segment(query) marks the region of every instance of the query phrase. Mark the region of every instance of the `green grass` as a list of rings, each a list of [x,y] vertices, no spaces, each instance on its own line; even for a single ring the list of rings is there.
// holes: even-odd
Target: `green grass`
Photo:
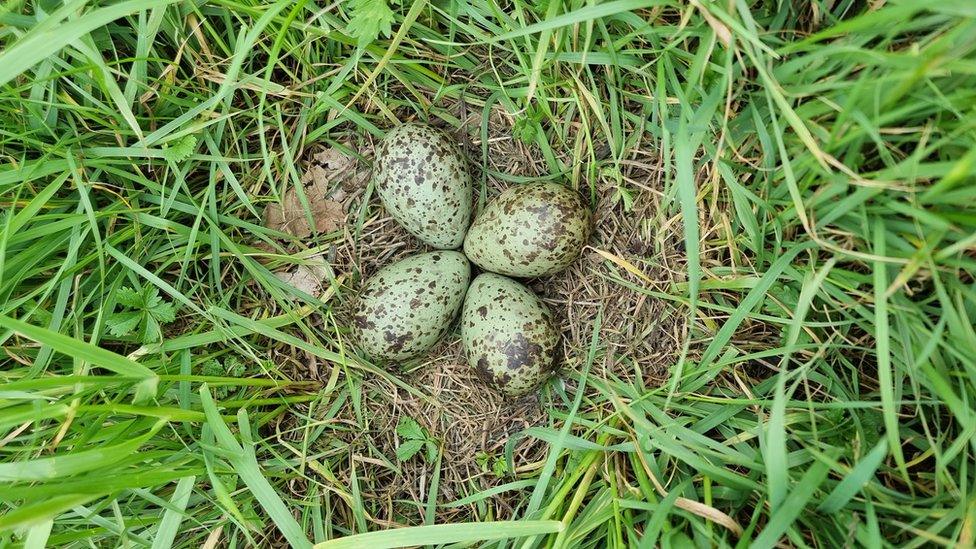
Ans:
[[[0,221],[0,542],[29,546],[178,546],[271,544],[354,546],[364,533],[378,545],[472,543],[509,547],[794,546],[968,546],[976,530],[976,406],[976,8],[967,0],[618,1],[404,2],[392,6],[391,32],[371,41],[361,14],[355,37],[346,32],[352,13],[385,7],[380,1],[328,2],[23,2],[0,6]],[[314,144],[365,143],[401,118],[414,117],[459,126],[459,100],[486,138],[492,111],[509,112],[513,134],[531,144],[548,176],[597,193],[600,178],[650,154],[663,174],[661,211],[647,223],[666,225],[683,247],[682,278],[666,289],[646,285],[609,260],[592,274],[663,301],[690,323],[661,388],[593,375],[589,366],[609,351],[596,330],[587,356],[568,357],[566,376],[588,391],[547,390],[549,424],[525,433],[549,444],[546,461],[485,491],[473,485],[455,501],[395,502],[400,523],[418,528],[377,534],[384,505],[364,496],[371,484],[335,429],[370,429],[360,380],[384,373],[341,345],[330,312],[345,290],[323,306],[298,295],[271,274],[336,241],[338,233],[300,242],[261,225],[260,211],[299,179],[300,153]],[[158,343],[109,330],[123,288],[154,288],[177,312]],[[294,348],[316,357],[332,377],[326,385],[309,383],[272,357]],[[433,524],[443,510],[462,508],[487,526]],[[505,492],[517,522],[500,521],[492,496]],[[286,417],[301,442],[284,444],[276,429]],[[354,427],[330,421],[350,406],[361,423]],[[351,232],[358,234],[365,212],[353,212]],[[484,177],[522,181],[489,168]],[[485,167],[492,148],[482,139]]]

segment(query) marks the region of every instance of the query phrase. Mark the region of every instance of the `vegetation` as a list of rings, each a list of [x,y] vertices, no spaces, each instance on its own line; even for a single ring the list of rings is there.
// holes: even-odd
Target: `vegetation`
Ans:
[[[9,0],[0,10],[0,339],[0,543],[30,546],[225,546],[321,543],[380,546],[463,542],[532,547],[773,546],[972,546],[976,528],[976,329],[976,8],[969,0],[774,0],[448,1],[259,2],[254,0],[78,2]],[[301,239],[264,224],[261,211],[297,184],[312,146],[337,147],[369,164],[369,143],[407,117],[460,128],[474,141],[483,197],[491,180],[516,183],[527,177],[495,168],[493,143],[513,140],[531,153],[543,175],[616,200],[632,213],[653,197],[653,214],[642,220],[657,236],[642,258],[610,256],[587,271],[594,281],[663,303],[684,324],[660,384],[639,376],[597,375],[595,364],[617,362],[632,370],[652,369],[609,347],[599,321],[585,327],[589,346],[567,356],[561,378],[541,394],[546,420],[523,433],[545,449],[539,462],[519,464],[508,455],[472,456],[496,483],[461,486],[452,501],[439,497],[443,439],[414,422],[398,434],[413,441],[410,456],[373,447],[365,458],[349,441],[375,429],[363,404],[369,379],[382,376],[423,394],[349,350],[338,309],[354,289],[337,278],[321,300],[273,275],[362,234],[375,209],[349,211],[346,228]],[[410,501],[372,499],[367,464],[399,472],[410,462],[427,468],[425,495]],[[297,366],[295,356],[318,363],[320,379]],[[643,180],[629,176],[635,164],[652,166]],[[342,537],[369,532],[373,542]],[[675,271],[665,282],[649,273]]]

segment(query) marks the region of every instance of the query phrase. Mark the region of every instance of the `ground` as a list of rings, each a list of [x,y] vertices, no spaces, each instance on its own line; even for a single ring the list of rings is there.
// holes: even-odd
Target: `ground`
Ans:
[[[972,546],[976,509],[973,504],[976,206],[976,11],[965,1],[724,2],[635,0],[474,2],[357,0],[338,2],[132,2],[13,2],[0,9],[0,330],[5,358],[0,373],[0,543],[32,547],[109,545],[180,546],[405,546],[453,543],[532,547],[775,546]],[[559,372],[537,393],[513,401],[484,388],[466,365],[456,330],[424,357],[404,365],[382,364],[359,352],[347,329],[358,290],[379,268],[424,248],[384,212],[369,181],[374,149],[387,129],[409,120],[436,125],[457,140],[471,169],[479,208],[504,188],[541,179],[567,184],[587,197],[596,225],[582,257],[564,272],[527,283],[552,308],[561,329]]]

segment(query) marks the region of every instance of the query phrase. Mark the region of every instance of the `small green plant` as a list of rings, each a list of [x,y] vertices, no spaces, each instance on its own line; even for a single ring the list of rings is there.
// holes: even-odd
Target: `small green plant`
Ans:
[[[624,183],[622,174],[618,166],[612,165],[607,165],[600,168],[600,176],[605,179],[611,180],[615,185],[613,199],[615,203],[622,202],[625,212],[629,212],[633,209],[634,200],[631,192]]]
[[[246,364],[233,354],[223,359],[222,361],[216,358],[207,359],[201,366],[201,373],[206,376],[225,377],[234,377],[239,378],[245,375],[247,368]],[[226,398],[231,392],[233,386],[221,385],[213,385],[211,388],[216,398],[221,399]]]
[[[349,5],[351,12],[350,20],[346,28],[347,33],[358,41],[359,46],[365,46],[377,39],[382,34],[385,38],[392,33],[392,24],[394,20],[394,13],[391,9],[387,0],[350,0]]]
[[[163,153],[163,157],[167,160],[174,163],[182,162],[192,155],[195,149],[197,142],[197,138],[193,135],[186,135],[164,147]]]
[[[117,300],[126,310],[115,312],[107,317],[107,326],[112,336],[117,337],[124,337],[135,333],[142,343],[158,342],[162,338],[161,325],[175,321],[175,309],[172,304],[166,301],[160,296],[157,287],[147,286],[141,292],[127,287],[120,288],[116,295]]]
[[[513,136],[524,143],[529,144],[534,143],[538,132],[539,125],[544,115],[540,109],[530,106],[525,113],[516,117],[513,127]]]
[[[396,430],[397,434],[401,437],[400,443],[396,451],[397,460],[403,462],[409,460],[417,454],[424,448],[426,451],[426,458],[428,462],[432,462],[436,459],[438,450],[437,440],[430,436],[430,434],[414,420],[408,417],[402,417],[398,423]]]
[[[479,452],[475,458],[476,462],[484,473],[490,471],[497,477],[504,477],[509,471],[508,465],[503,457],[497,457],[487,453],[488,452]]]

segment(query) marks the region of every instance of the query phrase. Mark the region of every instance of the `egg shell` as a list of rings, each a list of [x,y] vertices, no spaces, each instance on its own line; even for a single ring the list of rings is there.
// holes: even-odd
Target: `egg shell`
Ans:
[[[580,256],[589,236],[591,227],[591,214],[576,192],[569,188],[555,183],[544,182],[520,185],[508,189],[490,202],[472,224],[464,241],[464,250],[470,260],[484,270],[515,277],[535,277],[551,275],[564,269]]]
[[[409,232],[428,245],[440,249],[456,249],[461,246],[471,220],[472,206],[472,183],[462,152],[445,133],[428,125],[407,123],[390,130],[377,149],[374,161],[373,182],[385,209]]]
[[[475,278],[468,291],[462,312],[461,323],[462,339],[468,362],[484,382],[503,394],[512,397],[522,396],[536,389],[553,371],[558,335],[551,311],[529,288],[509,278],[491,273],[484,273]]]
[[[389,361],[400,361],[419,356],[433,347],[448,330],[461,308],[471,275],[471,265],[462,253],[454,251],[437,251],[411,256],[383,268],[368,280],[360,294],[353,318],[351,332],[363,351],[374,358]]]

